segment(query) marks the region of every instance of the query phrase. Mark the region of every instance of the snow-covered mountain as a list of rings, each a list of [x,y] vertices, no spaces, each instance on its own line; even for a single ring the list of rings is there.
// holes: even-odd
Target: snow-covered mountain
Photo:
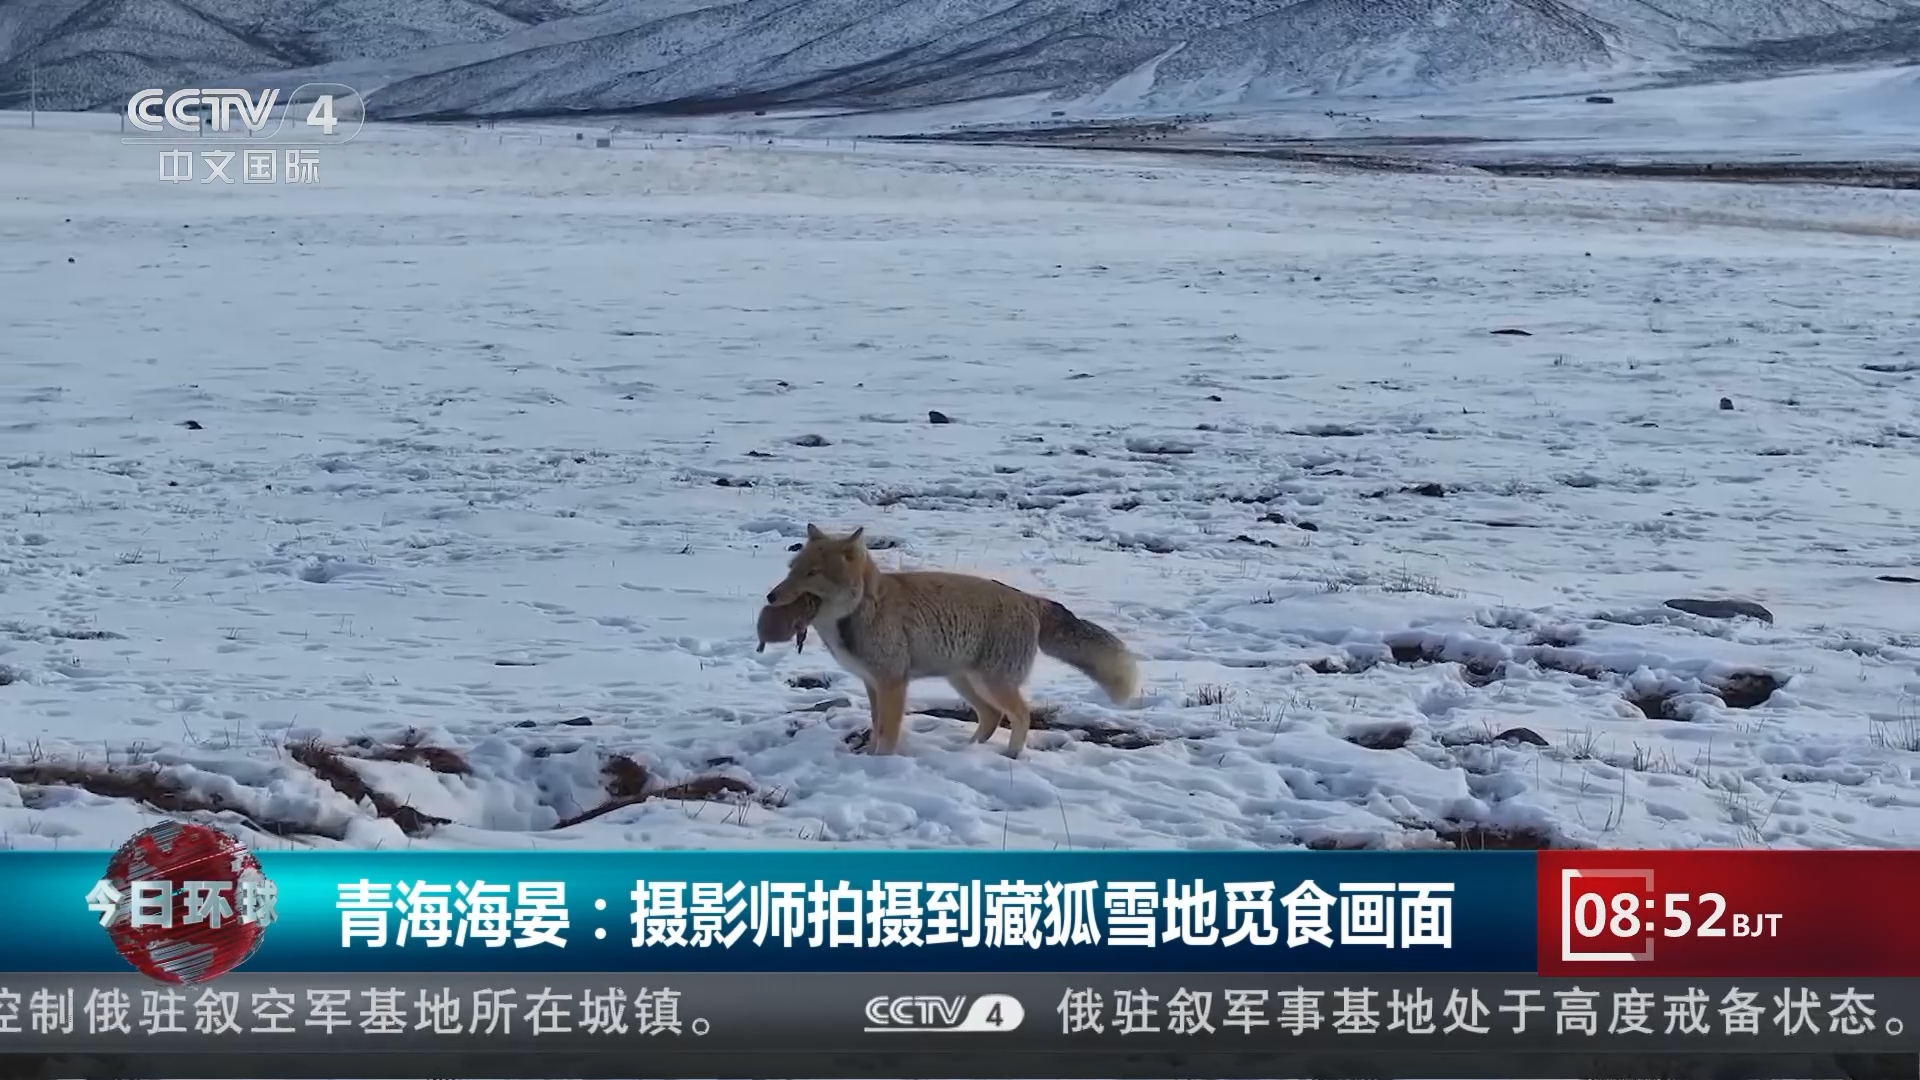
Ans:
[[[1143,110],[1245,105],[1316,92],[1398,91],[1557,71],[1684,66],[1702,58],[1754,50],[1775,63],[1805,42],[1822,63],[1845,62],[1849,51],[1920,39],[1920,0],[1211,0],[271,0],[0,0],[0,103],[20,100],[35,79],[43,108],[113,108],[138,87],[240,83],[290,86],[313,78],[344,82],[368,93],[373,116],[392,118],[631,110],[709,111],[782,106],[902,107],[1022,94],[1118,98]]]

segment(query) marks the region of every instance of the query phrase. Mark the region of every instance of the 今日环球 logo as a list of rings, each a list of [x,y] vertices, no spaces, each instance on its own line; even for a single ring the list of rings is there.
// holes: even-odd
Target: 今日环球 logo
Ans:
[[[136,969],[158,981],[176,984],[203,983],[233,970],[254,954],[275,917],[277,889],[262,871],[253,853],[236,838],[208,826],[168,821],[146,829],[123,844],[110,859],[104,875],[87,894],[86,902],[108,933],[117,951]]]

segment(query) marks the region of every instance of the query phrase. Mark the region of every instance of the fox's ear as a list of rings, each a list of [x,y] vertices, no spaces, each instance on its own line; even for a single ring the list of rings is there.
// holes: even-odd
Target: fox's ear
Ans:
[[[849,545],[859,545],[864,535],[865,529],[862,525],[846,537],[844,542]]]
[[[810,541],[817,541],[825,538],[825,534],[815,524],[809,523],[806,527],[806,538]]]

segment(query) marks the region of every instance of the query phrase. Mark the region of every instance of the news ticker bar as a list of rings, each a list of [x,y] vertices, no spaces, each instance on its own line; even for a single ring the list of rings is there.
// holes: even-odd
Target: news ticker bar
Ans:
[[[229,975],[203,987],[160,984],[137,975],[8,975],[0,978],[0,1056],[60,1060],[60,1076],[92,1075],[90,1060],[116,1075],[208,1078],[231,1075],[429,1077],[630,1076],[641,1060],[647,1075],[669,1077],[906,1075],[996,1077],[1337,1075],[1514,1077],[1630,1074],[1564,1071],[1577,1061],[1653,1059],[1756,1070],[1748,1075],[1856,1075],[1864,1061],[1909,1073],[1920,1057],[1920,984],[1910,980],[1555,979],[1473,973],[1400,975],[1091,973],[630,973]]]
[[[607,1052],[553,1054],[433,1052],[418,1054],[284,1053],[266,1059],[233,1053],[94,1057],[0,1054],[0,1080],[254,1080],[266,1069],[282,1080],[408,1080],[447,1076],[485,1080],[619,1080],[639,1075],[670,1080],[759,1080],[768,1076],[801,1080],[896,1080],[900,1077],[952,1080],[1046,1077],[1058,1080],[1161,1080],[1192,1077],[1251,1080],[1281,1076],[1312,1077],[1323,1080],[1542,1080],[1571,1077],[1642,1078],[1661,1080],[1916,1080],[1915,1055],[1745,1054],[1662,1053],[1657,1055],[1472,1052],[1371,1052],[1363,1054],[1262,1053],[1187,1051],[1089,1055],[1078,1052],[1005,1053],[919,1050],[822,1055],[742,1049],[710,1054],[650,1053],[643,1059]]]

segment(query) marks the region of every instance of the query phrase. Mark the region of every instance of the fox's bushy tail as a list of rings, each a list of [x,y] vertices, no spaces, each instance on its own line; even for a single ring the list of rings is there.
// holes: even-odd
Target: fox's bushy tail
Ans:
[[[1135,658],[1120,639],[1102,626],[1080,618],[1058,601],[1039,600],[1038,648],[1046,655],[1074,667],[1097,684],[1114,704],[1126,704],[1132,700],[1138,688],[1138,670]]]

